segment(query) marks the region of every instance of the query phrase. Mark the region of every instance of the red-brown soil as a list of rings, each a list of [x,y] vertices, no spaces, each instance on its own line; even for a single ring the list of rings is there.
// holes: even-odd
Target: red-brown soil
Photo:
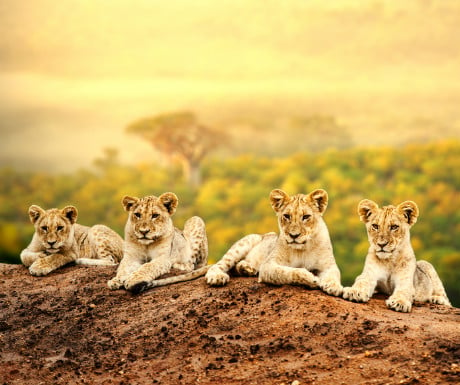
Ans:
[[[110,292],[105,283],[115,274],[116,267],[69,266],[44,277],[32,277],[24,266],[0,264],[0,384],[249,384],[437,384],[460,383],[460,309],[418,303],[408,315],[386,309],[383,297],[374,298],[367,304],[357,304],[326,295],[320,291],[290,286],[276,287],[260,283],[254,278],[233,278],[227,286],[220,288],[209,288],[203,279],[150,290],[136,296],[122,290]]]

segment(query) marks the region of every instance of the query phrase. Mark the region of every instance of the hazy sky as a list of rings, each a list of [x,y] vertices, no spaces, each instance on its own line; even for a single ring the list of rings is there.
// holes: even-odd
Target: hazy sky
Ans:
[[[197,0],[193,1],[117,0],[1,0],[0,5],[0,88],[0,165],[53,165],[58,157],[65,156],[66,164],[88,164],[105,146],[120,147],[127,144],[135,147],[135,151],[121,153],[129,161],[149,157],[150,149],[138,139],[127,137],[122,130],[126,124],[142,116],[182,108],[206,109],[238,100],[253,100],[265,95],[292,96],[303,98],[346,98],[350,95],[372,96],[402,94],[458,96],[460,77],[460,2],[453,0],[408,0],[399,2],[391,0]],[[39,154],[38,147],[44,148],[47,155]]]
[[[152,0],[30,0],[2,0],[0,7],[0,19],[3,31],[0,42],[0,55],[2,59],[2,71],[31,72],[58,76],[187,77],[237,79],[265,79],[269,77],[313,77],[329,72],[338,78],[347,74],[351,66],[372,74],[387,68],[412,65],[417,62],[422,68],[431,67],[435,62],[444,70],[453,70],[460,57],[460,50],[451,50],[460,44],[460,4],[455,0],[406,0],[402,2],[374,0],[283,0],[195,0],[156,1]],[[328,59],[334,60],[326,71],[324,67]]]

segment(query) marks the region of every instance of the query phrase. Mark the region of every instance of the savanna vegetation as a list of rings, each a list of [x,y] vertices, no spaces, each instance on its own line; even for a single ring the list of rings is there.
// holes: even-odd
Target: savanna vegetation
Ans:
[[[79,224],[106,223],[122,235],[126,215],[120,202],[124,195],[157,195],[166,191],[174,191],[181,200],[174,221],[179,228],[190,215],[200,215],[206,220],[211,261],[217,261],[234,242],[247,233],[277,231],[277,223],[268,200],[269,192],[274,188],[281,188],[291,194],[310,191],[315,188],[324,188],[329,192],[330,202],[325,216],[331,235],[338,264],[341,269],[343,283],[350,284],[362,268],[368,244],[364,226],[359,220],[356,211],[358,202],[364,198],[370,198],[381,204],[396,204],[408,199],[414,200],[420,207],[420,218],[412,230],[412,242],[418,257],[432,262],[440,274],[455,305],[460,306],[460,142],[455,140],[409,145],[397,148],[350,148],[324,151],[319,153],[300,152],[280,157],[268,157],[261,155],[241,155],[229,158],[209,157],[201,162],[202,183],[199,188],[190,187],[183,175],[181,167],[161,168],[154,164],[125,165],[118,162],[116,150],[107,151],[106,156],[95,161],[93,169],[84,169],[68,174],[20,171],[9,168],[0,169],[0,262],[18,263],[20,250],[28,244],[34,228],[28,221],[27,210],[30,204],[38,204],[45,208],[58,207],[73,203],[79,210]]]

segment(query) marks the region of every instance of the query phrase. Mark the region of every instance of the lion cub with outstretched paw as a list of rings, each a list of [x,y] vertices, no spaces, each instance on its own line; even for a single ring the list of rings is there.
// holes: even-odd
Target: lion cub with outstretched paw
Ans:
[[[216,286],[226,284],[229,280],[228,271],[235,266],[236,272],[242,275],[259,275],[259,282],[265,282],[279,285],[286,284],[294,284],[303,285],[313,288],[319,287],[329,294],[337,296],[342,294],[342,286],[340,282],[340,273],[335,260],[328,230],[322,217],[328,203],[328,197],[327,192],[321,189],[316,190],[307,195],[301,194],[290,196],[281,190],[276,189],[271,192],[270,197],[271,204],[278,217],[279,235],[275,233],[268,233],[263,235],[253,234],[247,236],[236,242],[222,258],[222,259],[210,268],[206,275],[207,284]]]
[[[119,266],[115,277],[108,282],[108,287],[113,290],[123,287],[133,292],[138,293],[149,288],[189,280],[204,275],[207,267],[208,246],[204,221],[199,217],[195,216],[187,220],[182,231],[174,227],[171,216],[175,213],[178,203],[178,197],[170,191],[159,196],[148,196],[140,198],[125,196],[121,202],[128,213],[128,217],[125,228],[125,238],[123,258]],[[183,270],[189,273],[159,280],[155,280],[160,276],[169,272],[173,268]]]
[[[32,240],[28,247],[21,252],[20,257],[23,264],[28,267],[31,274],[37,276],[43,276],[71,262],[88,265],[112,265],[118,263],[122,256],[123,239],[115,232],[104,225],[96,225],[92,227],[83,226],[76,223],[78,213],[76,208],[72,206],[67,206],[63,209],[54,209],[44,210],[36,205],[32,205],[28,212],[31,221],[34,225],[35,231]]]
[[[380,292],[390,295],[386,302],[387,306],[394,310],[402,312],[410,312],[413,301],[428,302],[450,306],[450,303],[438,274],[430,263],[422,260],[417,262],[410,241],[410,227],[416,223],[419,213],[418,205],[411,201],[406,201],[396,206],[387,206],[380,208],[375,202],[366,199],[359,203],[358,211],[361,221],[365,222],[370,245],[362,274],[357,277],[352,287],[344,288],[343,298],[358,302],[367,302],[373,294],[375,289]]]

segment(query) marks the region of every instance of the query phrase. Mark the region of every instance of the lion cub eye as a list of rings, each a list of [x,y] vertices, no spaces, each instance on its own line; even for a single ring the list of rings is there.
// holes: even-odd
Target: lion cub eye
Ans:
[[[286,220],[290,220],[291,219],[291,215],[289,214],[283,214],[283,216]]]
[[[48,226],[41,226],[41,230],[46,231],[44,232],[48,231]]]
[[[372,224],[372,229],[374,230],[378,230],[379,229],[379,225],[377,224]]]
[[[157,213],[153,213],[155,214],[152,214],[151,218],[154,219],[158,218],[159,216],[159,214]]]
[[[311,217],[311,215],[307,214],[305,215],[303,215],[302,220],[304,220],[305,221],[310,219]]]
[[[57,231],[61,231],[65,228],[63,226],[57,226]]]
[[[398,225],[391,225],[390,228],[390,230],[394,231],[400,228],[399,227]]]
[[[136,218],[141,218],[141,213],[137,212],[135,212],[134,215]]]

